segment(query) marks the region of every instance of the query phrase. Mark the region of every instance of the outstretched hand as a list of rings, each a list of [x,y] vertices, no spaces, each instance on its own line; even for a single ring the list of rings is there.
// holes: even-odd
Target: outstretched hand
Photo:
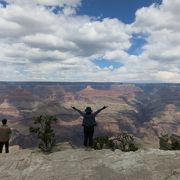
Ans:
[[[70,106],[73,107],[71,108],[75,110],[76,108],[74,106]]]
[[[103,109],[105,109],[109,106],[104,106]]]

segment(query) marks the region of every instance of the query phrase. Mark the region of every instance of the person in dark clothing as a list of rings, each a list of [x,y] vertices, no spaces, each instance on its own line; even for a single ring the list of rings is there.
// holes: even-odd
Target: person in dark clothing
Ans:
[[[9,141],[11,133],[11,129],[7,126],[7,119],[3,119],[2,121],[2,125],[0,127],[0,153],[2,153],[3,147],[5,144],[5,149],[6,153],[9,153]]]
[[[107,108],[107,106],[105,106],[100,109],[94,112],[92,111],[91,107],[86,107],[85,111],[83,112],[80,110],[74,107],[71,107],[75,110],[80,113],[83,117],[82,127],[83,125],[84,127],[84,146],[86,147],[90,146],[91,148],[93,145],[93,138],[94,130],[94,126],[96,126],[96,122],[95,118],[97,114],[101,112],[103,110]]]

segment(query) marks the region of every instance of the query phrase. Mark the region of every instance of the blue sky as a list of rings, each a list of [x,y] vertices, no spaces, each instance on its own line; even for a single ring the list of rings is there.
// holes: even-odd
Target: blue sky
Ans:
[[[80,8],[78,8],[77,13],[79,15],[86,15],[94,17],[98,17],[102,19],[105,18],[116,18],[123,22],[127,24],[133,23],[135,19],[135,14],[138,9],[143,7],[147,7],[153,4],[154,3],[161,4],[161,0],[139,0],[135,1],[129,0],[83,0]],[[130,54],[133,55],[137,55],[141,53],[143,47],[146,42],[144,36],[140,34],[133,34],[132,38],[131,39],[132,44],[130,48],[126,51]],[[103,67],[107,67],[112,66],[115,68],[122,66],[122,64],[117,62],[111,62],[104,59],[101,59],[94,61],[98,66]]]
[[[100,17],[101,19],[106,18],[116,18],[125,23],[128,24],[132,23],[135,19],[135,14],[138,9],[143,7],[147,7],[155,3],[161,4],[161,0],[139,0],[135,1],[129,0],[83,0],[82,2],[82,6],[77,10],[77,14],[80,15],[87,15],[96,17]],[[136,55],[140,54],[143,47],[146,42],[144,37],[139,34],[133,34],[132,38],[131,39],[132,44],[130,48],[127,51],[129,54]],[[117,68],[123,66],[121,63],[108,61],[104,59],[101,59],[94,61],[98,66],[103,68],[106,67],[113,66],[111,67]]]
[[[180,82],[180,57],[179,53],[180,49],[180,24],[178,23],[179,15],[180,0],[80,0],[0,0],[0,47],[1,51],[0,56],[0,65],[1,69],[0,80],[7,81],[95,81],[140,82]]]
[[[83,0],[82,2],[82,6],[78,9],[77,13],[80,15],[86,15],[104,18],[108,17],[113,18],[117,18],[125,23],[131,23],[134,21],[135,17],[135,13],[139,8],[144,7],[150,6],[153,3],[161,3],[161,0]]]

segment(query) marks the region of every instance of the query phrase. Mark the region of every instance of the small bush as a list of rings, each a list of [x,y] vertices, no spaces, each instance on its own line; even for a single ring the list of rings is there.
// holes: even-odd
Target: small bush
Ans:
[[[172,146],[170,142],[169,144],[169,139],[168,134],[164,134],[163,136],[162,134],[160,138],[159,136],[159,141],[160,149],[163,150],[171,150],[172,148]]]
[[[172,149],[175,150],[180,150],[180,136],[173,134],[172,134],[170,138],[172,146]]]
[[[135,143],[134,138],[133,136],[127,133],[123,133],[125,132],[121,133],[118,135],[114,137],[112,137],[109,139],[109,143],[110,147],[112,150],[119,149],[125,152],[130,151],[134,151],[138,150],[138,149]]]
[[[93,148],[95,149],[99,149],[108,148],[109,144],[108,136],[102,136],[100,137],[96,137],[93,141]]]
[[[46,115],[42,116],[42,115],[36,118],[35,117],[34,124],[37,126],[35,127],[30,127],[29,129],[30,133],[35,133],[39,139],[40,140],[39,147],[43,152],[51,152],[52,149],[55,145],[55,135],[54,131],[51,126],[52,123],[57,121],[57,118],[54,116]]]
[[[160,138],[159,136],[159,141],[160,149],[165,150],[180,150],[180,136],[173,134],[170,136],[167,135],[169,134],[164,134],[163,136],[162,133]]]
[[[96,137],[93,142],[94,142],[93,148],[95,149],[99,149],[108,148],[112,150],[119,149],[123,151],[134,151],[138,150],[138,149],[135,143],[134,138],[133,136],[126,133],[122,133],[118,135],[117,136],[111,137],[110,138],[107,136]]]

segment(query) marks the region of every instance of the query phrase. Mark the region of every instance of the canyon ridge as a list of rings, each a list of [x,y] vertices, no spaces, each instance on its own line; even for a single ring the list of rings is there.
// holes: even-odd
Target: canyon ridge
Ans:
[[[162,134],[180,134],[180,84],[139,84],[107,83],[70,83],[26,82],[0,82],[0,118],[8,118],[10,126],[13,130],[11,141],[11,145],[18,145],[24,148],[36,146],[36,138],[29,133],[29,127],[33,125],[33,119],[38,116],[44,114],[55,115],[58,119],[57,123],[52,126],[55,128],[57,142],[67,141],[77,146],[81,146],[82,144],[83,133],[81,123],[82,123],[82,119],[78,113],[72,110],[71,106],[75,106],[83,111],[86,106],[91,106],[93,110],[100,108],[105,105],[109,107],[97,116],[97,125],[95,133],[95,136],[112,136],[124,131],[134,135],[137,141],[141,142],[142,146],[158,148],[159,139],[158,137]]]

